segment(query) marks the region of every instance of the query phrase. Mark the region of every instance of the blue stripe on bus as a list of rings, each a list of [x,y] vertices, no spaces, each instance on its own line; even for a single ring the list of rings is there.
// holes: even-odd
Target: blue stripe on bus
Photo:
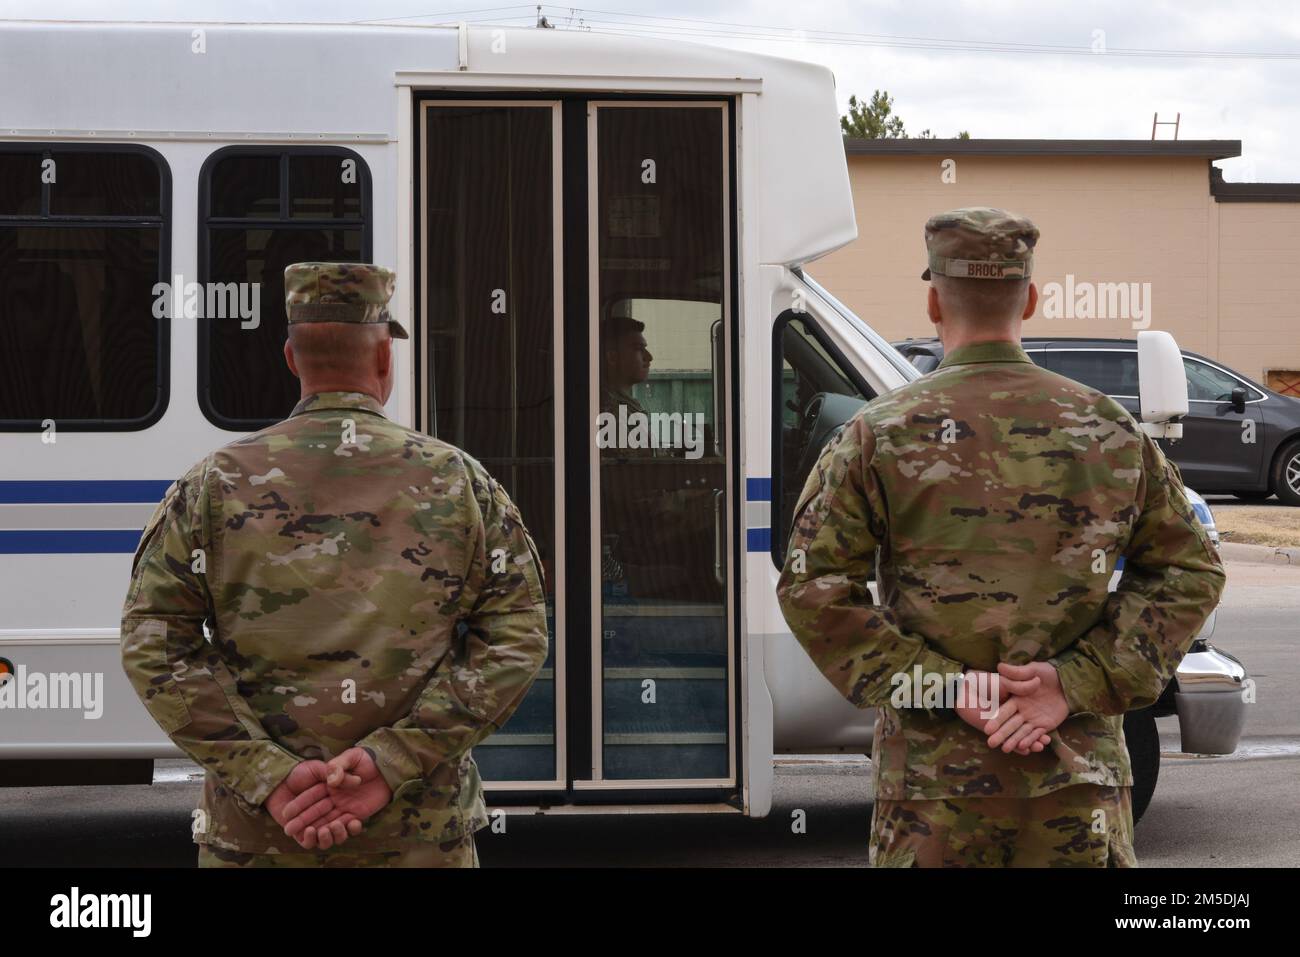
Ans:
[[[139,542],[140,532],[128,530],[19,530],[15,531],[0,531],[0,554],[101,554],[120,553],[133,554]],[[748,552],[767,552],[771,550],[771,528],[748,528],[746,532]]]
[[[134,503],[158,504],[171,482],[164,480],[114,480],[94,481],[78,480],[52,481],[0,481],[0,504]]]
[[[0,534],[0,554],[133,554],[140,540],[141,530],[2,530]]]
[[[748,501],[771,501],[772,497],[771,490],[771,479],[766,477],[758,478],[746,478],[746,496]]]

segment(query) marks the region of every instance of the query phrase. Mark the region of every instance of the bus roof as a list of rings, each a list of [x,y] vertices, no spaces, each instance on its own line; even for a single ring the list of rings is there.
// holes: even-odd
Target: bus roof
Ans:
[[[748,95],[738,126],[742,160],[737,186],[745,228],[757,227],[759,262],[800,265],[854,240],[857,234],[832,74],[822,65],[680,41],[598,35],[583,31],[506,27],[339,24],[133,23],[13,21],[0,23],[0,87],[10,91],[0,116],[0,140],[86,139],[164,144],[168,141],[390,143],[399,136],[399,90],[421,90]]]

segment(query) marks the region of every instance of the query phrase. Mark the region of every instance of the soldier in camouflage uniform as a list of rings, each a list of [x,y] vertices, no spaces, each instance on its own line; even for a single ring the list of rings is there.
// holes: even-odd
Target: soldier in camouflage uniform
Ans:
[[[396,281],[391,271],[368,264],[299,263],[285,269],[289,365],[302,381],[302,399],[286,420],[212,452],[169,488],[137,547],[121,628],[123,666],[142,701],[173,742],[208,772],[194,830],[202,866],[476,866],[473,832],[487,823],[481,783],[470,749],[503,724],[523,698],[547,655],[541,562],[519,514],[503,488],[463,451],[386,419],[383,406],[393,387],[392,336],[407,338],[386,307]]]
[[[1178,472],[1124,408],[1103,394],[1034,365],[1019,344],[1021,322],[1032,315],[1037,296],[1029,280],[1038,229],[1021,216],[983,207],[943,213],[926,223],[930,311],[947,353],[937,370],[868,404],[823,452],[801,494],[777,595],[788,624],[819,669],[851,703],[879,708],[873,746],[876,795],[869,856],[875,866],[1133,866],[1129,763],[1122,728],[1123,714],[1156,701],[1221,592],[1225,578],[1220,560],[1190,508]],[[1002,678],[998,701],[983,718],[949,707],[895,706],[898,678],[919,666],[923,675],[996,673]],[[1118,590],[1108,595],[1108,581],[1122,555],[1126,560]],[[878,605],[867,588],[877,570]]]

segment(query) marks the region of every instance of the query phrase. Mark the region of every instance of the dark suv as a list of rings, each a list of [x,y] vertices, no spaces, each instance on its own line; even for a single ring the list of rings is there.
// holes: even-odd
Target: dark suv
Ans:
[[[1204,356],[1183,350],[1190,405],[1182,439],[1172,444],[1161,440],[1162,449],[1178,464],[1187,485],[1203,493],[1229,493],[1246,500],[1262,500],[1275,493],[1284,504],[1300,507],[1300,400],[1278,394]],[[1037,364],[1109,395],[1139,417],[1137,341],[1124,339],[1026,338],[1022,346]],[[910,339],[892,344],[922,372],[933,371],[942,359],[944,349],[938,339]]]

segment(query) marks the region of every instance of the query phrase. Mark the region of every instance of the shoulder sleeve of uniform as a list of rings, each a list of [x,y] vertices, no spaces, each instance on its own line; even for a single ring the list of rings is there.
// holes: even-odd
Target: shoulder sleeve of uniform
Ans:
[[[471,458],[470,479],[478,509],[485,564],[471,564],[473,586],[467,591],[473,598],[471,609],[482,610],[489,605],[498,614],[510,609],[529,611],[544,603],[544,577],[542,561],[534,540],[527,530],[521,513],[502,485]]]
[[[206,482],[209,473],[207,459],[170,486],[143,533],[133,561],[132,575],[121,623],[121,656],[125,673],[151,716],[180,749],[221,781],[250,806],[261,804],[300,759],[271,741],[236,686],[235,677],[205,636],[204,625],[210,618],[211,599],[206,576],[211,557]]]
[[[464,521],[471,527],[470,545],[460,605],[460,624],[450,653],[424,688],[410,714],[389,727],[379,728],[358,744],[372,753],[381,772],[395,793],[444,763],[454,760],[502,726],[524,698],[546,659],[548,644],[542,565],[538,552],[517,508],[502,486],[469,456],[465,456]]]
[[[1124,551],[1125,567],[1117,589],[1109,595],[1098,622],[1073,646],[1054,659],[1071,712],[1118,714],[1153,704],[1168,683],[1200,627],[1219,602],[1226,576],[1217,552],[1190,505],[1177,470],[1151,438],[1139,429],[1142,445],[1142,475],[1132,535]]]

